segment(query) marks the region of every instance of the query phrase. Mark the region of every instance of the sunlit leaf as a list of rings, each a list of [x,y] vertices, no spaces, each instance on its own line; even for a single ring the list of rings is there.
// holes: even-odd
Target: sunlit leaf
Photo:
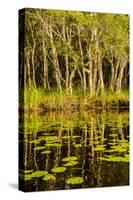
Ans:
[[[78,184],[82,184],[84,181],[85,180],[81,177],[72,177],[74,178],[70,178],[65,182],[68,184],[73,184],[71,185]]]

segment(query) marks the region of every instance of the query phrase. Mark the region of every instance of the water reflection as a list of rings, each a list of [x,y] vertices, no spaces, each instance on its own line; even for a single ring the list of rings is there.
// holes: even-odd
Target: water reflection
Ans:
[[[20,132],[19,136],[20,148],[20,158],[22,158],[19,163],[20,169],[20,186],[26,191],[51,190],[77,188],[85,188],[107,186],[128,185],[129,181],[129,119],[128,112],[105,112],[101,112],[65,113],[47,113],[44,115],[40,115],[36,114],[28,115],[20,119]],[[25,179],[25,184],[22,183]]]

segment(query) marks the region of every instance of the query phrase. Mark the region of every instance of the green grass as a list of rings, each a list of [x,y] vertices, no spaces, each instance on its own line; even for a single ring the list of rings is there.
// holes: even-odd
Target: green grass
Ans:
[[[65,90],[61,93],[60,93],[53,89],[52,91],[46,91],[42,88],[36,88],[38,89],[31,87],[33,88],[26,88],[24,91],[24,103],[25,109],[30,110],[28,109],[35,110],[40,110],[46,108],[49,110],[55,109],[56,110],[64,109],[69,110],[71,110],[72,106],[75,106],[80,105],[80,108],[84,107],[86,105],[92,106],[90,105],[97,106],[102,106],[106,104],[109,106],[113,105],[118,106],[119,102],[124,103],[124,105],[128,105],[129,101],[129,97],[128,90],[124,90],[119,93],[111,93],[110,91],[106,90],[103,95],[95,96],[90,97],[88,93],[84,94],[80,91],[79,90],[75,90],[74,89],[73,94],[68,94]],[[20,108],[23,104],[23,101],[22,103],[20,98]]]
[[[117,103],[118,101],[129,102],[129,91],[127,90],[123,90],[120,92],[119,93],[115,92],[111,92],[108,90],[107,89],[104,93],[104,94],[97,96],[95,99],[98,101],[102,100],[102,102],[104,102],[113,103],[111,102]]]

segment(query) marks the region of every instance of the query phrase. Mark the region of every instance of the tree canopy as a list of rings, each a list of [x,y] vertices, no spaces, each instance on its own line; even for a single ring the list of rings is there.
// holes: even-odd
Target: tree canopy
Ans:
[[[74,11],[45,10],[41,9],[30,9],[20,10],[19,24],[20,28],[19,46],[20,62],[20,89],[24,86],[31,87],[31,86],[38,87],[42,87],[46,90],[50,90],[54,88],[61,92],[64,88],[68,93],[72,93],[74,88],[78,88],[83,92],[87,92],[90,96],[104,93],[105,88],[109,90],[119,92],[124,88],[128,88],[129,70],[129,19],[128,15],[116,14],[111,14],[93,13]]]

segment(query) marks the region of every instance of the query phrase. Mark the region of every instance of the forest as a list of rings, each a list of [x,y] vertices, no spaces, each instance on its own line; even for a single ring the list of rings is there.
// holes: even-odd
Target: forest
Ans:
[[[115,105],[128,106],[129,102],[128,92],[129,88],[129,19],[128,15],[116,14],[93,13],[74,11],[47,10],[37,9],[28,9],[20,10],[19,17],[19,78],[20,106],[23,98],[24,99],[26,108],[37,109],[43,108],[48,109],[56,109],[71,108],[70,104],[76,106],[82,105],[91,107],[92,106],[103,105],[108,107]]]

